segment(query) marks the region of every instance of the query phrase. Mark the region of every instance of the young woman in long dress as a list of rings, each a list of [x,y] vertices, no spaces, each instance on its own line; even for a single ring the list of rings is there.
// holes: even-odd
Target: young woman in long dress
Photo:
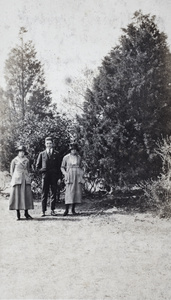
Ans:
[[[65,177],[66,190],[65,195],[65,202],[66,208],[64,214],[64,216],[68,215],[70,205],[72,208],[72,214],[76,215],[75,208],[76,204],[78,204],[82,202],[82,185],[84,182],[83,175],[83,171],[81,167],[81,157],[78,153],[78,146],[75,142],[70,145],[70,153],[64,156],[63,161],[62,159],[61,170],[62,172]]]
[[[21,146],[17,148],[18,155],[12,160],[10,168],[10,173],[12,177],[11,184],[11,190],[9,202],[9,210],[16,210],[17,212],[17,220],[20,220],[20,210],[24,210],[24,214],[26,218],[27,219],[31,219],[33,218],[29,215],[28,210],[34,208],[33,204],[33,200],[31,188],[31,180],[29,176],[29,161],[25,155],[26,151],[24,146]]]

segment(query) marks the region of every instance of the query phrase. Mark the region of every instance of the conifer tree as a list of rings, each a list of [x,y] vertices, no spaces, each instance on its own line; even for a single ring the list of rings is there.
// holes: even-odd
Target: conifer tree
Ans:
[[[171,91],[170,87],[171,79],[171,56],[167,43],[167,37],[164,33],[159,31],[155,22],[155,16],[144,15],[139,11],[134,14],[133,22],[123,29],[123,34],[120,39],[120,44],[113,48],[110,52],[103,60],[102,64],[99,69],[99,76],[95,77],[93,88],[87,91],[86,98],[84,105],[84,113],[82,117],[78,117],[80,137],[84,144],[84,155],[87,162],[88,168],[94,175],[98,170],[100,178],[105,178],[106,183],[112,186],[116,184],[135,183],[150,176],[156,176],[160,171],[160,164],[155,153],[155,147],[158,139],[170,133],[171,121],[170,123],[171,111]]]
[[[12,111],[15,112],[16,117],[24,119],[26,112],[32,111],[36,114],[38,114],[42,117],[50,112],[51,96],[51,92],[46,88],[44,71],[41,62],[37,59],[36,55],[36,51],[32,41],[24,42],[24,34],[28,31],[23,27],[19,31],[20,44],[13,48],[9,53],[9,57],[6,61],[5,70],[5,75],[7,86],[6,93],[9,100]]]

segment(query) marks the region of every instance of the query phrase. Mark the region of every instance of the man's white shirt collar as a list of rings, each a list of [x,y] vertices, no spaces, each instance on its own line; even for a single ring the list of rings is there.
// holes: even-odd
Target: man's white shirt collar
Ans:
[[[50,154],[52,154],[52,150],[54,149],[47,149],[47,153]]]

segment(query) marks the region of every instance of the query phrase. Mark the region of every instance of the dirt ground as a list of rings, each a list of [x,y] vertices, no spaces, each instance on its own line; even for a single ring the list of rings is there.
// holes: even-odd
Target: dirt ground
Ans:
[[[15,211],[8,211],[8,197],[0,196],[0,262],[1,268],[0,291],[0,299],[100,299],[108,299],[117,300],[121,299],[148,300],[171,299],[171,221],[159,218],[147,213],[129,213],[117,208],[107,210],[103,212],[91,209],[88,202],[78,209],[81,215],[62,217],[63,209],[61,205],[56,209],[57,216],[53,217],[47,212],[47,218],[41,218],[41,210],[40,201],[35,204],[35,209],[29,212],[35,220],[27,220],[22,216],[21,221],[16,221]]]

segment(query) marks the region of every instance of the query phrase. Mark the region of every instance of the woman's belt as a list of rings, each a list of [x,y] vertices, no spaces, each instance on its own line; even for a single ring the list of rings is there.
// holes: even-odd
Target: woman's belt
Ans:
[[[71,165],[70,168],[81,168],[77,165]]]

